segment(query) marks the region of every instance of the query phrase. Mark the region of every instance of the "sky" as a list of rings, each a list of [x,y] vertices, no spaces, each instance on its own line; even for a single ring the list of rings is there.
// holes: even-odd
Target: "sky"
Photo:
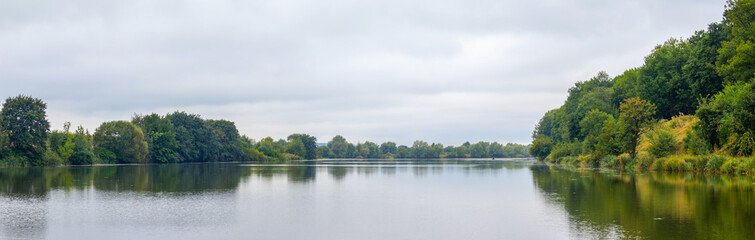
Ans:
[[[264,137],[283,138],[292,133],[309,133],[323,143],[340,134],[351,142],[395,142],[409,146],[416,139],[456,146],[466,141],[530,143],[533,128],[544,113],[563,104],[568,88],[605,70],[611,77],[640,65],[655,46],[671,38],[686,38],[722,18],[725,0],[647,0],[625,1],[611,0],[539,1],[497,0],[380,0],[282,0],[278,1],[236,0],[117,0],[0,0],[0,99],[26,94],[45,100],[52,129],[61,129],[65,121],[94,131],[103,121],[130,120],[134,113],[168,113],[181,110],[208,118],[234,121],[241,133],[258,140]]]

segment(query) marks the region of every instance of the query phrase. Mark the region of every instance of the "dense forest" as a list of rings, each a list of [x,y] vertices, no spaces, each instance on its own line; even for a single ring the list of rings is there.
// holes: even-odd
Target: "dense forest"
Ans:
[[[587,81],[577,83],[568,90],[568,97],[563,105],[546,113],[535,127],[530,153],[538,159],[587,166],[685,171],[733,172],[755,173],[755,139],[755,42],[755,0],[729,0],[726,5],[723,21],[712,24],[687,39],[670,39],[654,48],[641,67],[628,70],[612,78],[603,71]]]
[[[72,132],[70,123],[66,122],[62,131],[51,131],[46,116],[46,103],[39,99],[21,95],[6,100],[0,113],[0,166],[39,166],[144,163],[219,162],[240,161],[279,161],[303,159],[334,158],[384,159],[403,158],[434,159],[441,158],[491,158],[528,157],[528,146],[517,144],[505,144],[482,142],[472,144],[467,142],[457,147],[417,141],[410,147],[389,142],[379,145],[368,141],[354,145],[339,135],[333,138],[327,145],[317,146],[316,138],[307,134],[291,134],[285,139],[274,140],[270,136],[257,141],[239,133],[232,121],[203,119],[198,115],[178,111],[162,116],[154,113],[147,115],[134,115],[131,121],[113,121],[102,123],[93,134],[80,126]]]

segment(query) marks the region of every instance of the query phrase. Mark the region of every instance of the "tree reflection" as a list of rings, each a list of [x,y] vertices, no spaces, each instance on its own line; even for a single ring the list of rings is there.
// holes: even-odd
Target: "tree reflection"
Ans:
[[[57,189],[67,190],[93,187],[98,190],[105,191],[165,192],[190,192],[224,190],[231,190],[237,187],[242,177],[242,169],[234,165],[220,164],[184,164],[180,165],[139,165],[117,166],[71,167],[41,168],[12,168],[0,169],[0,194],[29,197],[37,196],[42,197],[52,190]]]
[[[627,238],[670,239],[755,239],[753,231],[755,224],[755,179],[751,176],[712,175],[669,173],[656,172],[643,174],[619,174],[612,172],[596,172],[584,170],[566,170],[540,165],[531,167],[535,184],[545,195],[549,201],[563,206],[567,212],[577,220],[572,222],[578,230],[581,226],[576,222],[585,222],[600,232],[608,232],[618,226]]]

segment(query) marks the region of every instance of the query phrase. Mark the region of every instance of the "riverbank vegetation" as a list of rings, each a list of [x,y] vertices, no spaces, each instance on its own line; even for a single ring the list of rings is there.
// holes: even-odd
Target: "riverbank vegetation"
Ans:
[[[687,39],[671,39],[656,47],[645,59],[644,65],[612,78],[603,71],[587,81],[577,83],[570,90],[563,106],[546,112],[535,128],[530,153],[538,159],[556,163],[573,164],[588,167],[605,167],[646,170],[686,171],[738,173],[755,173],[755,56],[755,0],[728,0],[722,23],[711,23],[706,30],[698,31]]]
[[[62,131],[50,131],[50,125],[46,117],[46,104],[39,99],[21,95],[6,100],[0,113],[0,166],[46,166],[69,165],[167,163],[251,161],[263,162],[305,159],[332,158],[386,159],[403,158],[431,159],[436,158],[489,158],[528,157],[527,146],[518,144],[505,144],[482,142],[472,144],[468,142],[456,147],[416,140],[411,147],[388,142],[379,145],[369,141],[355,144],[349,143],[340,135],[333,138],[327,145],[318,146],[316,137],[306,134],[291,134],[285,139],[274,140],[270,136],[257,141],[239,133],[234,121],[205,119],[198,115],[178,111],[164,115],[154,113],[146,115],[135,114],[130,121],[111,121],[103,123],[92,133],[80,126],[71,132],[71,124],[66,121]]]

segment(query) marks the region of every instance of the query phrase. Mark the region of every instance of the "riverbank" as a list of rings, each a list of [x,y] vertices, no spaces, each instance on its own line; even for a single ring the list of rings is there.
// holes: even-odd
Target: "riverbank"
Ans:
[[[616,156],[611,155],[600,157],[589,155],[572,156],[562,157],[554,161],[546,161],[555,164],[569,165],[590,168],[598,167],[616,169],[628,169],[642,171],[692,172],[707,173],[734,174],[755,174],[755,156],[747,157],[733,157],[729,156],[712,154],[706,155],[673,155],[666,157],[654,158],[645,152],[639,152],[634,160],[627,154]]]

